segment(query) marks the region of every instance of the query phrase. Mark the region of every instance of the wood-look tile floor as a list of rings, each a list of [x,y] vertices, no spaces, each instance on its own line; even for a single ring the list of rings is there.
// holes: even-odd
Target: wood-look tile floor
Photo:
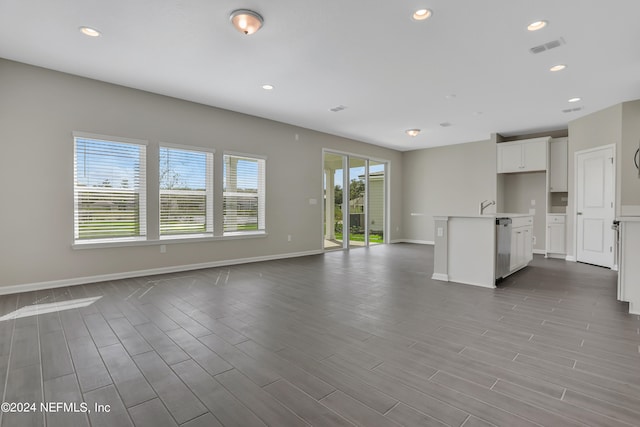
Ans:
[[[5,412],[1,418],[1,426],[265,426],[526,426],[640,426],[640,317],[626,314],[627,304],[616,302],[616,274],[603,268],[536,257],[531,266],[509,278],[496,290],[432,281],[433,249],[427,246],[397,244],[307,257],[92,284],[0,297],[0,316],[21,308],[41,310],[38,314],[0,322],[0,384],[4,384],[3,401],[12,403],[75,402],[81,412]],[[101,296],[87,307],[45,312],[46,306]],[[95,412],[95,405],[109,405],[109,412]],[[90,412],[83,413],[79,403],[87,404]]]

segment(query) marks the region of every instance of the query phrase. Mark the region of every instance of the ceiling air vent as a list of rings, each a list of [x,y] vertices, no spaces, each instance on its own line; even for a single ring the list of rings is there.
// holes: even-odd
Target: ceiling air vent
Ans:
[[[565,44],[565,40],[561,36],[561,38],[554,40],[548,42],[541,45],[535,46],[529,49],[532,54],[538,54],[543,52],[549,50],[559,47]]]
[[[336,112],[342,111],[346,109],[347,107],[343,105],[339,105],[335,107],[329,109],[329,111]]]
[[[449,122],[445,122],[438,124],[442,127],[449,127],[453,125]]]
[[[575,107],[577,108],[566,109],[562,110],[563,113],[567,113],[576,112],[582,110],[582,107]]]

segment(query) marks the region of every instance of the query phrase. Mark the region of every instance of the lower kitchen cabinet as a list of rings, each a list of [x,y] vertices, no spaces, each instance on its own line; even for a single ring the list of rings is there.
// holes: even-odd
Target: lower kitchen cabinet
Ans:
[[[565,215],[547,215],[546,253],[548,257],[554,255],[563,257],[566,253],[565,222]]]
[[[512,225],[511,242],[510,269],[511,272],[515,271],[527,265],[533,258],[533,243],[532,239],[533,233],[532,217],[525,217],[523,218],[514,218]]]

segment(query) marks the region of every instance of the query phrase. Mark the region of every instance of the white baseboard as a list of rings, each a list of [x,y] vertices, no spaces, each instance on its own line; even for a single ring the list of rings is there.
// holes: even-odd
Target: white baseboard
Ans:
[[[575,256],[571,256],[567,255],[565,259],[567,260],[565,261],[576,262],[577,262],[577,260]]]
[[[410,243],[414,244],[431,245],[435,245],[434,241],[419,240],[413,239],[397,239],[390,242],[393,243]]]
[[[166,267],[100,275],[58,280],[23,284],[0,287],[0,295],[4,295],[70,286],[130,278],[186,271],[235,265],[248,263],[307,256],[312,255],[323,254],[324,250],[313,250],[309,251],[263,256],[216,261],[210,262]]]
[[[549,258],[566,260],[566,255],[562,254],[554,253],[548,253],[547,256]]]
[[[449,282],[449,278],[448,274],[437,273],[433,273],[432,278],[434,280],[445,281]]]
[[[546,251],[542,249],[534,249],[532,250],[533,254],[545,255],[546,253]]]

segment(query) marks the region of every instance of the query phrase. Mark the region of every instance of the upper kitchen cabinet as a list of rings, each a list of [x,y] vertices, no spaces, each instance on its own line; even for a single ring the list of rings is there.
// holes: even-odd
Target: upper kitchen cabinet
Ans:
[[[527,172],[534,171],[543,171],[547,170],[547,148],[550,137],[539,138],[508,142],[497,144],[497,173]]]
[[[568,138],[564,137],[565,138],[555,138],[550,140],[549,147],[550,156],[549,163],[549,192],[568,192],[567,175],[568,177]]]

